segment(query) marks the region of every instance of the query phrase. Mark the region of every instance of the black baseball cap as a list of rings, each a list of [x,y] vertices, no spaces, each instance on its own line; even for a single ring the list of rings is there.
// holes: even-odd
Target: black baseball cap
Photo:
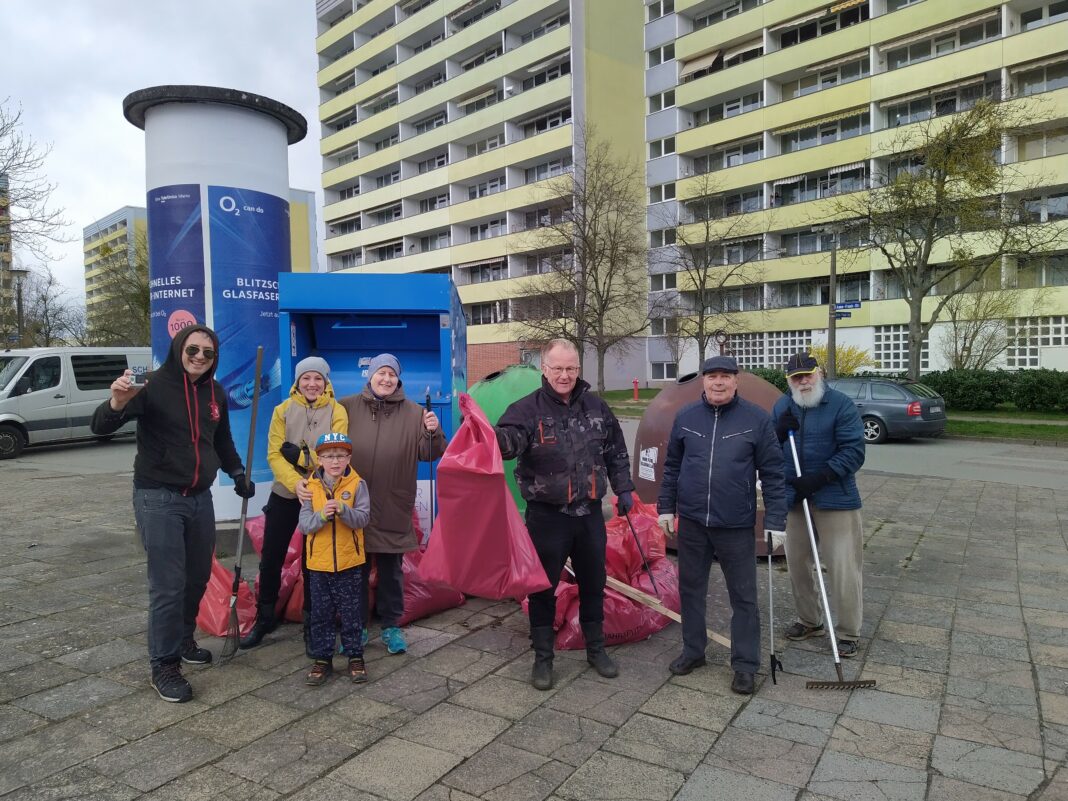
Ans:
[[[720,355],[711,357],[705,360],[702,366],[702,374],[706,374],[715,371],[720,371],[737,374],[739,370],[735,357]]]
[[[813,356],[806,352],[803,352],[794,354],[790,357],[786,365],[785,372],[788,377],[801,374],[808,374],[813,373],[819,369],[819,363]]]

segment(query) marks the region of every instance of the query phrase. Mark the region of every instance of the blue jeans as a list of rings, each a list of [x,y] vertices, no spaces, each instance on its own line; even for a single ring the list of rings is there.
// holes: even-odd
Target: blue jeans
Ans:
[[[149,598],[148,647],[152,666],[179,660],[182,643],[193,638],[199,606],[209,580],[216,537],[214,509],[210,490],[187,496],[166,488],[152,489],[135,489],[132,493],[135,518],[146,553]]]
[[[677,546],[683,639],[683,655],[688,658],[704,657],[707,644],[706,623],[706,603],[710,568],[714,557],[718,559],[725,581],[732,610],[731,627],[731,665],[735,672],[755,673],[759,667],[760,651],[760,622],[757,598],[755,539],[752,528],[711,528],[680,516]]]

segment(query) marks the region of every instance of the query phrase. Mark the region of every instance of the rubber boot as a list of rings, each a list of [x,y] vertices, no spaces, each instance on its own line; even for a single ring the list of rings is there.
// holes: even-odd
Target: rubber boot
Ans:
[[[544,691],[551,689],[553,685],[553,661],[555,632],[551,626],[531,627],[531,639],[535,657],[531,675],[531,683],[536,689]]]
[[[247,636],[241,639],[239,644],[241,649],[248,649],[258,646],[267,634],[274,630],[277,626],[277,620],[273,603],[260,603],[257,608],[257,616],[253,627]]]
[[[614,678],[618,676],[619,672],[617,664],[609,657],[604,648],[603,623],[599,622],[582,622],[581,627],[586,644],[587,660],[599,675],[606,678]]]

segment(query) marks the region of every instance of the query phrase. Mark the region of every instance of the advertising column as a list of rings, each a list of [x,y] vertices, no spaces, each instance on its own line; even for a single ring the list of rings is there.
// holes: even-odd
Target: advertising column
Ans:
[[[126,119],[145,130],[152,349],[156,366],[166,358],[172,338],[185,327],[199,323],[212,327],[220,338],[220,355],[215,374],[227,396],[234,442],[243,456],[249,440],[256,346],[264,346],[254,462],[248,470],[265,494],[272,480],[266,460],[267,433],[273,409],[292,383],[280,374],[278,331],[278,275],[291,269],[289,210],[288,146],[306,135],[306,120],[294,110],[268,98],[225,88],[193,86],[160,86],[134,92],[123,101]],[[215,493],[215,510],[220,520],[237,518],[240,502],[232,492]],[[219,482],[229,486],[230,478],[220,474]]]

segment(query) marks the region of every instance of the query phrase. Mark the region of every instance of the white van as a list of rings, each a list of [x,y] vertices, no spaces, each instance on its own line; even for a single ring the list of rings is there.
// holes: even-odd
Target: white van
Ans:
[[[91,437],[90,422],[96,407],[110,396],[110,384],[128,368],[140,373],[150,369],[152,358],[149,347],[55,347],[0,350],[0,459],[16,458],[27,444],[52,443]],[[132,422],[123,426],[117,433],[133,433],[136,424]]]

